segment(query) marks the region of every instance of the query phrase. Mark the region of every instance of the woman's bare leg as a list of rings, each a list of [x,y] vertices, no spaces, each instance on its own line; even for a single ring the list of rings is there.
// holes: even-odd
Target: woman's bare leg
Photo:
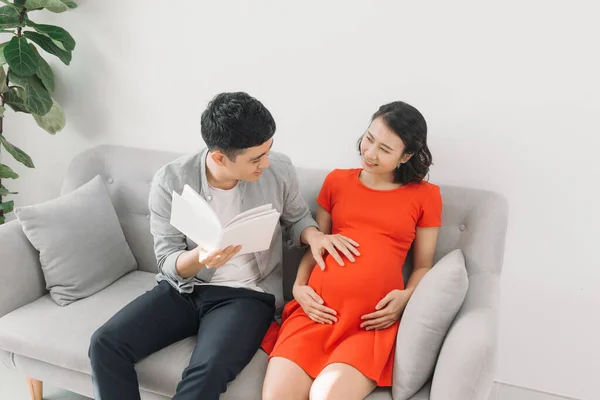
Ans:
[[[355,368],[347,364],[339,363],[334,363],[325,367],[321,373],[317,376],[310,389],[310,400],[362,400],[370,394],[376,387],[376,383],[365,376]]]
[[[269,362],[263,386],[262,400],[307,400],[309,397],[309,392],[313,379],[299,366],[293,362],[285,358],[279,357],[273,357]]]

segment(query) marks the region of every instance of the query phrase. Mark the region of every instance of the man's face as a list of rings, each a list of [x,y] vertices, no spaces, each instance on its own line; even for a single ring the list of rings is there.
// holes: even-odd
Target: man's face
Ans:
[[[246,149],[242,153],[238,154],[234,161],[231,160],[226,157],[223,158],[223,162],[230,174],[232,179],[254,182],[259,179],[264,169],[268,168],[270,164],[268,159],[271,148],[273,144],[273,137],[266,142],[258,146]]]

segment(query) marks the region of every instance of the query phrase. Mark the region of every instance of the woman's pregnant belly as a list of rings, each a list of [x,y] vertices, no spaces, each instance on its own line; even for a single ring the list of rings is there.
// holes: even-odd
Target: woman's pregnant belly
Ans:
[[[340,313],[340,318],[344,315],[352,314],[360,316],[375,311],[375,305],[391,290],[404,288],[402,273],[402,267],[407,253],[400,250],[392,238],[370,232],[348,232],[343,234],[359,243],[358,249],[361,255],[355,258],[355,262],[349,261],[346,257],[342,256],[345,265],[341,267],[329,253],[325,259],[326,268],[323,272],[318,265],[314,267],[308,284],[324,299],[325,305]]]

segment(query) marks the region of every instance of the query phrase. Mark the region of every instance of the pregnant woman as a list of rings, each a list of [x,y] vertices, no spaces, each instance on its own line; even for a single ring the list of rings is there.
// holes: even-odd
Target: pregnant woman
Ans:
[[[358,144],[362,165],[360,169],[334,170],[326,178],[318,197],[317,221],[322,231],[345,244],[351,250],[341,254],[332,249],[318,265],[310,251],[302,258],[293,290],[294,300],[287,304],[283,312],[282,324],[271,352],[263,389],[263,400],[309,399],[363,399],[378,386],[391,386],[395,343],[400,317],[409,299],[422,277],[432,267],[438,232],[441,224],[442,201],[439,187],[424,180],[431,164],[431,154],[427,146],[427,128],[425,120],[418,110],[404,102],[394,102],[383,106],[374,114],[370,125]],[[402,267],[410,247],[413,246],[414,270],[405,288]],[[340,266],[336,260],[345,261]]]

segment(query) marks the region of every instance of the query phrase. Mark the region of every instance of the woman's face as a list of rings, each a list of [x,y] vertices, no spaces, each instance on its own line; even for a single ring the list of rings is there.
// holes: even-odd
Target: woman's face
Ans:
[[[399,136],[389,129],[380,116],[373,121],[364,135],[361,141],[360,147],[362,158],[361,162],[364,170],[377,174],[386,174],[393,173],[400,163],[404,163],[410,159],[410,155],[403,155],[405,146]]]

